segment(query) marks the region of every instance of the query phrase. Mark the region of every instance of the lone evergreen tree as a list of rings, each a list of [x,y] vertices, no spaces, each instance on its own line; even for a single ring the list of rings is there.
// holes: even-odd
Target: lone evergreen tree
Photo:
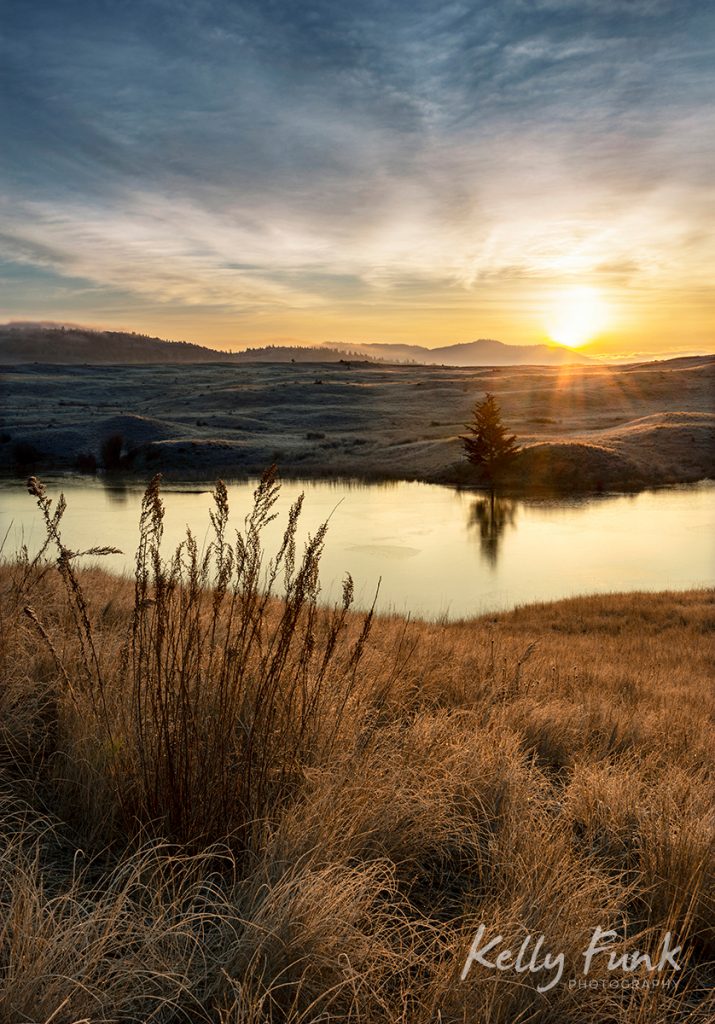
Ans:
[[[508,435],[501,419],[501,410],[493,395],[488,393],[482,401],[477,403],[473,410],[471,423],[465,425],[469,433],[460,437],[468,461],[478,469],[482,477],[488,484],[492,493],[503,471],[513,460],[519,450],[515,435]]]

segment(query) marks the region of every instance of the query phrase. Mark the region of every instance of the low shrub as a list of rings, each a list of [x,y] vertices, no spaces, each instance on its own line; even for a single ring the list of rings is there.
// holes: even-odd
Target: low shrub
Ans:
[[[96,456],[92,453],[81,453],[77,455],[75,462],[75,467],[79,472],[87,474],[93,474],[97,472],[98,464]]]
[[[109,436],[105,438],[101,445],[101,458],[102,464],[105,470],[112,471],[120,469],[122,465],[122,454],[124,446],[124,440],[122,435],[117,433]]]

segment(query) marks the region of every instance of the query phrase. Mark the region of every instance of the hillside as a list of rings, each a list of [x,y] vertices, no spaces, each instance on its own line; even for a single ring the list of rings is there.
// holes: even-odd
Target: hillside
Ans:
[[[276,346],[251,347],[241,352],[223,351],[184,341],[171,341],[134,333],[95,330],[76,326],[22,323],[0,325],[0,364],[39,363],[67,365],[224,363],[339,362],[346,359],[388,362],[462,366],[479,365],[561,365],[565,363],[588,364],[591,360],[563,347],[542,345],[514,346],[486,339],[432,349],[417,345],[346,344],[329,344],[309,346]]]
[[[0,330],[0,363],[13,363],[36,362],[52,364],[133,364],[214,362],[225,361],[230,357],[225,353],[188,342],[174,342],[139,334],[109,331],[97,331],[80,327],[63,327],[27,324],[17,325],[1,325]]]
[[[53,365],[136,365],[257,362],[338,362],[346,357],[345,350],[314,347],[307,348],[270,346],[238,352],[222,351],[186,341],[171,341],[134,333],[95,330],[82,327],[25,323],[0,325],[0,364],[29,363],[41,363]]]
[[[415,479],[445,483],[473,483],[458,440],[474,402],[490,391],[497,395],[505,420],[524,446],[512,482],[515,489],[550,488],[561,490],[622,489],[715,477],[715,357],[705,357],[623,366],[449,368],[346,361],[329,364],[258,363],[179,366],[8,366],[3,373],[3,420],[0,435],[0,468],[9,471],[31,467],[71,468],[101,462],[103,442],[121,434],[123,469],[145,475],[160,469],[178,479],[253,476],[275,460],[285,476],[352,476],[375,479]]]

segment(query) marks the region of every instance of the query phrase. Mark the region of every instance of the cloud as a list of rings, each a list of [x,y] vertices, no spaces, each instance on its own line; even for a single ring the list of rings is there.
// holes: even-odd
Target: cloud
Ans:
[[[158,302],[219,307],[241,313],[260,308],[306,309],[364,296],[372,290],[385,296],[392,288],[414,284],[434,293],[458,289],[469,291],[491,281],[602,279],[608,282],[627,273],[631,283],[648,286],[704,283],[714,252],[707,232],[692,233],[686,196],[669,189],[655,190],[634,205],[628,196],[616,202],[608,187],[592,192],[587,206],[579,188],[570,188],[557,160],[538,167],[536,152],[521,166],[481,182],[481,203],[453,217],[438,188],[439,173],[406,194],[394,194],[392,203],[376,211],[351,209],[343,216],[290,213],[280,206],[233,203],[219,209],[160,193],[134,191],[115,197],[114,204],[29,202],[0,205],[3,249],[12,259]]]
[[[240,312],[337,307],[377,295],[400,306],[406,292],[436,294],[445,305],[491,282],[590,277],[640,287],[703,281],[713,256],[711,240],[699,230],[712,213],[712,143],[703,129],[712,91],[712,14],[701,3],[661,0],[502,0],[498,3],[360,2],[350,6],[319,0],[300,5],[283,0],[149,0],[116,4],[79,2],[21,4],[9,0],[0,57],[3,90],[0,229],[6,258],[130,298]]]

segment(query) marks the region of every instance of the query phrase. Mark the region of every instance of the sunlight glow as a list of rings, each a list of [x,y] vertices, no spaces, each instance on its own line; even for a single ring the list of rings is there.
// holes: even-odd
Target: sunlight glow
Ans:
[[[598,289],[590,286],[581,286],[568,289],[558,293],[550,309],[546,325],[549,336],[557,343],[574,348],[584,345],[600,333],[607,325],[610,319],[608,307]]]

